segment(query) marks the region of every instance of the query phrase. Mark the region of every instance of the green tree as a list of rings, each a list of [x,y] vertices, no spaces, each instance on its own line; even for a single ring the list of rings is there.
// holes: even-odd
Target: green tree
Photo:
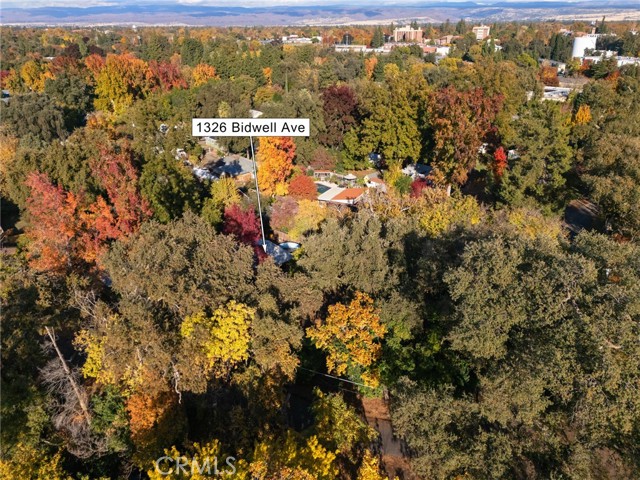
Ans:
[[[194,67],[198,64],[203,60],[204,52],[204,47],[201,41],[197,39],[191,38],[186,38],[183,42],[180,51],[182,62],[187,65]]]
[[[385,67],[385,85],[366,83],[360,95],[361,113],[363,119],[360,126],[347,132],[344,138],[345,151],[343,164],[347,168],[364,168],[368,163],[368,155],[372,152],[380,153],[387,163],[401,163],[407,160],[415,162],[420,158],[421,144],[421,137],[418,125],[418,103],[415,95],[421,90],[406,76],[401,74],[397,66],[390,64]]]
[[[187,210],[198,212],[201,201],[201,186],[190,170],[177,160],[170,153],[166,152],[163,155],[158,155],[144,165],[140,179],[140,187],[142,195],[148,200],[153,209],[155,218],[161,222],[166,223],[173,219],[179,218]]]
[[[531,200],[552,208],[562,208],[568,194],[566,187],[566,175],[572,166],[573,151],[569,143],[570,125],[568,115],[555,102],[543,102],[530,105],[514,123],[515,137],[513,142],[516,154],[509,162],[509,167],[505,171],[500,184],[499,193],[501,199],[510,205],[522,206]]]

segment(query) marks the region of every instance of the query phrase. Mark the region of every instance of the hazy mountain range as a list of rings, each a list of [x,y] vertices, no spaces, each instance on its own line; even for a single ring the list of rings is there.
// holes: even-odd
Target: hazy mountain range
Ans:
[[[251,25],[316,25],[371,24],[418,20],[424,22],[441,22],[447,19],[454,21],[462,19],[493,21],[549,19],[568,20],[578,19],[593,20],[606,15],[609,20],[640,20],[640,0],[617,0],[605,2],[585,1],[495,1],[481,2],[461,1],[411,2],[343,0],[337,1],[276,0],[261,2],[254,0],[239,2],[228,1],[180,0],[169,2],[161,0],[136,1],[124,0],[88,0],[79,8],[77,0],[32,0],[27,7],[24,2],[5,1],[0,11],[0,24],[50,25],[87,25],[110,24],[246,26]]]

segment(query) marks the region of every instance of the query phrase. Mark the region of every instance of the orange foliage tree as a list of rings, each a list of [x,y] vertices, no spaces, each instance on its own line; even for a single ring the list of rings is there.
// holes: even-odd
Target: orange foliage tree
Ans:
[[[306,175],[299,175],[292,179],[289,185],[288,193],[293,197],[299,199],[305,199],[312,200],[316,199],[318,194],[316,185],[312,179],[312,178]]]
[[[197,87],[206,83],[212,79],[217,78],[216,71],[214,67],[208,64],[200,63],[194,67],[193,72],[192,70],[193,86]]]
[[[374,71],[378,63],[378,58],[375,56],[371,56],[373,57],[366,58],[364,62],[365,71],[367,78],[371,79],[373,76]]]
[[[261,137],[258,155],[259,168],[258,171],[258,179],[260,187],[264,193],[283,195],[287,193],[287,186],[286,182],[290,176],[293,170],[293,160],[295,156],[296,147],[291,137]]]
[[[540,74],[540,79],[545,85],[550,86],[559,86],[558,71],[557,67],[547,66],[543,66],[540,71],[539,76]]]
[[[82,259],[85,255],[80,245],[79,233],[82,229],[83,219],[83,213],[80,206],[81,200],[71,192],[65,192],[61,187],[53,185],[45,174],[33,173],[28,176],[26,183],[31,190],[31,194],[27,201],[27,210],[31,225],[25,234],[29,241],[27,255],[33,269],[41,271],[65,271],[71,269],[75,260]]]
[[[137,230],[141,222],[150,217],[151,213],[147,203],[137,192],[137,174],[128,155],[103,151],[103,157],[98,161],[93,162],[94,173],[107,193],[107,198],[100,196],[91,204],[84,195],[65,191],[62,187],[54,185],[45,174],[34,172],[29,175],[26,184],[31,190],[27,203],[27,212],[30,223],[27,233],[28,244],[27,255],[33,268],[40,271],[62,273],[78,269],[82,271],[99,263],[100,258],[106,251],[111,241],[126,237]]]

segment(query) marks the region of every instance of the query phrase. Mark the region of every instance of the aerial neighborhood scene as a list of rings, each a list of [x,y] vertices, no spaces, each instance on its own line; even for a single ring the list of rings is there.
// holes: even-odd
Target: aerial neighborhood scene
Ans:
[[[223,478],[251,480],[640,480],[640,5],[635,1],[420,1],[156,0],[5,0],[0,7],[0,342],[0,478],[20,480],[162,480]]]

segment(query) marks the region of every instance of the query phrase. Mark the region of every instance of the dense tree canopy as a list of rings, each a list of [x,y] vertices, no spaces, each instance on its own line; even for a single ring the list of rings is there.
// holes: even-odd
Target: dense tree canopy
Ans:
[[[3,27],[0,144],[2,362],[0,474],[8,478],[211,478],[202,470],[161,473],[185,458],[234,468],[238,479],[628,479],[640,477],[640,246],[640,68],[611,59],[589,65],[570,60],[572,37],[592,30],[585,22],[499,22],[491,24],[491,38],[477,41],[469,19],[413,26],[428,38],[421,46],[385,42],[396,26],[182,27]],[[192,117],[260,118],[310,118],[310,137],[198,137],[190,135]],[[630,23],[601,21],[598,45],[628,56],[640,53]],[[543,83],[570,85],[573,93],[558,103],[543,98]],[[353,43],[385,48],[363,53],[334,51],[347,33]],[[282,43],[290,34],[315,39],[305,44]],[[548,60],[568,61],[566,74],[558,74]],[[424,51],[449,42],[449,55]],[[250,158],[256,152],[258,190]]]

